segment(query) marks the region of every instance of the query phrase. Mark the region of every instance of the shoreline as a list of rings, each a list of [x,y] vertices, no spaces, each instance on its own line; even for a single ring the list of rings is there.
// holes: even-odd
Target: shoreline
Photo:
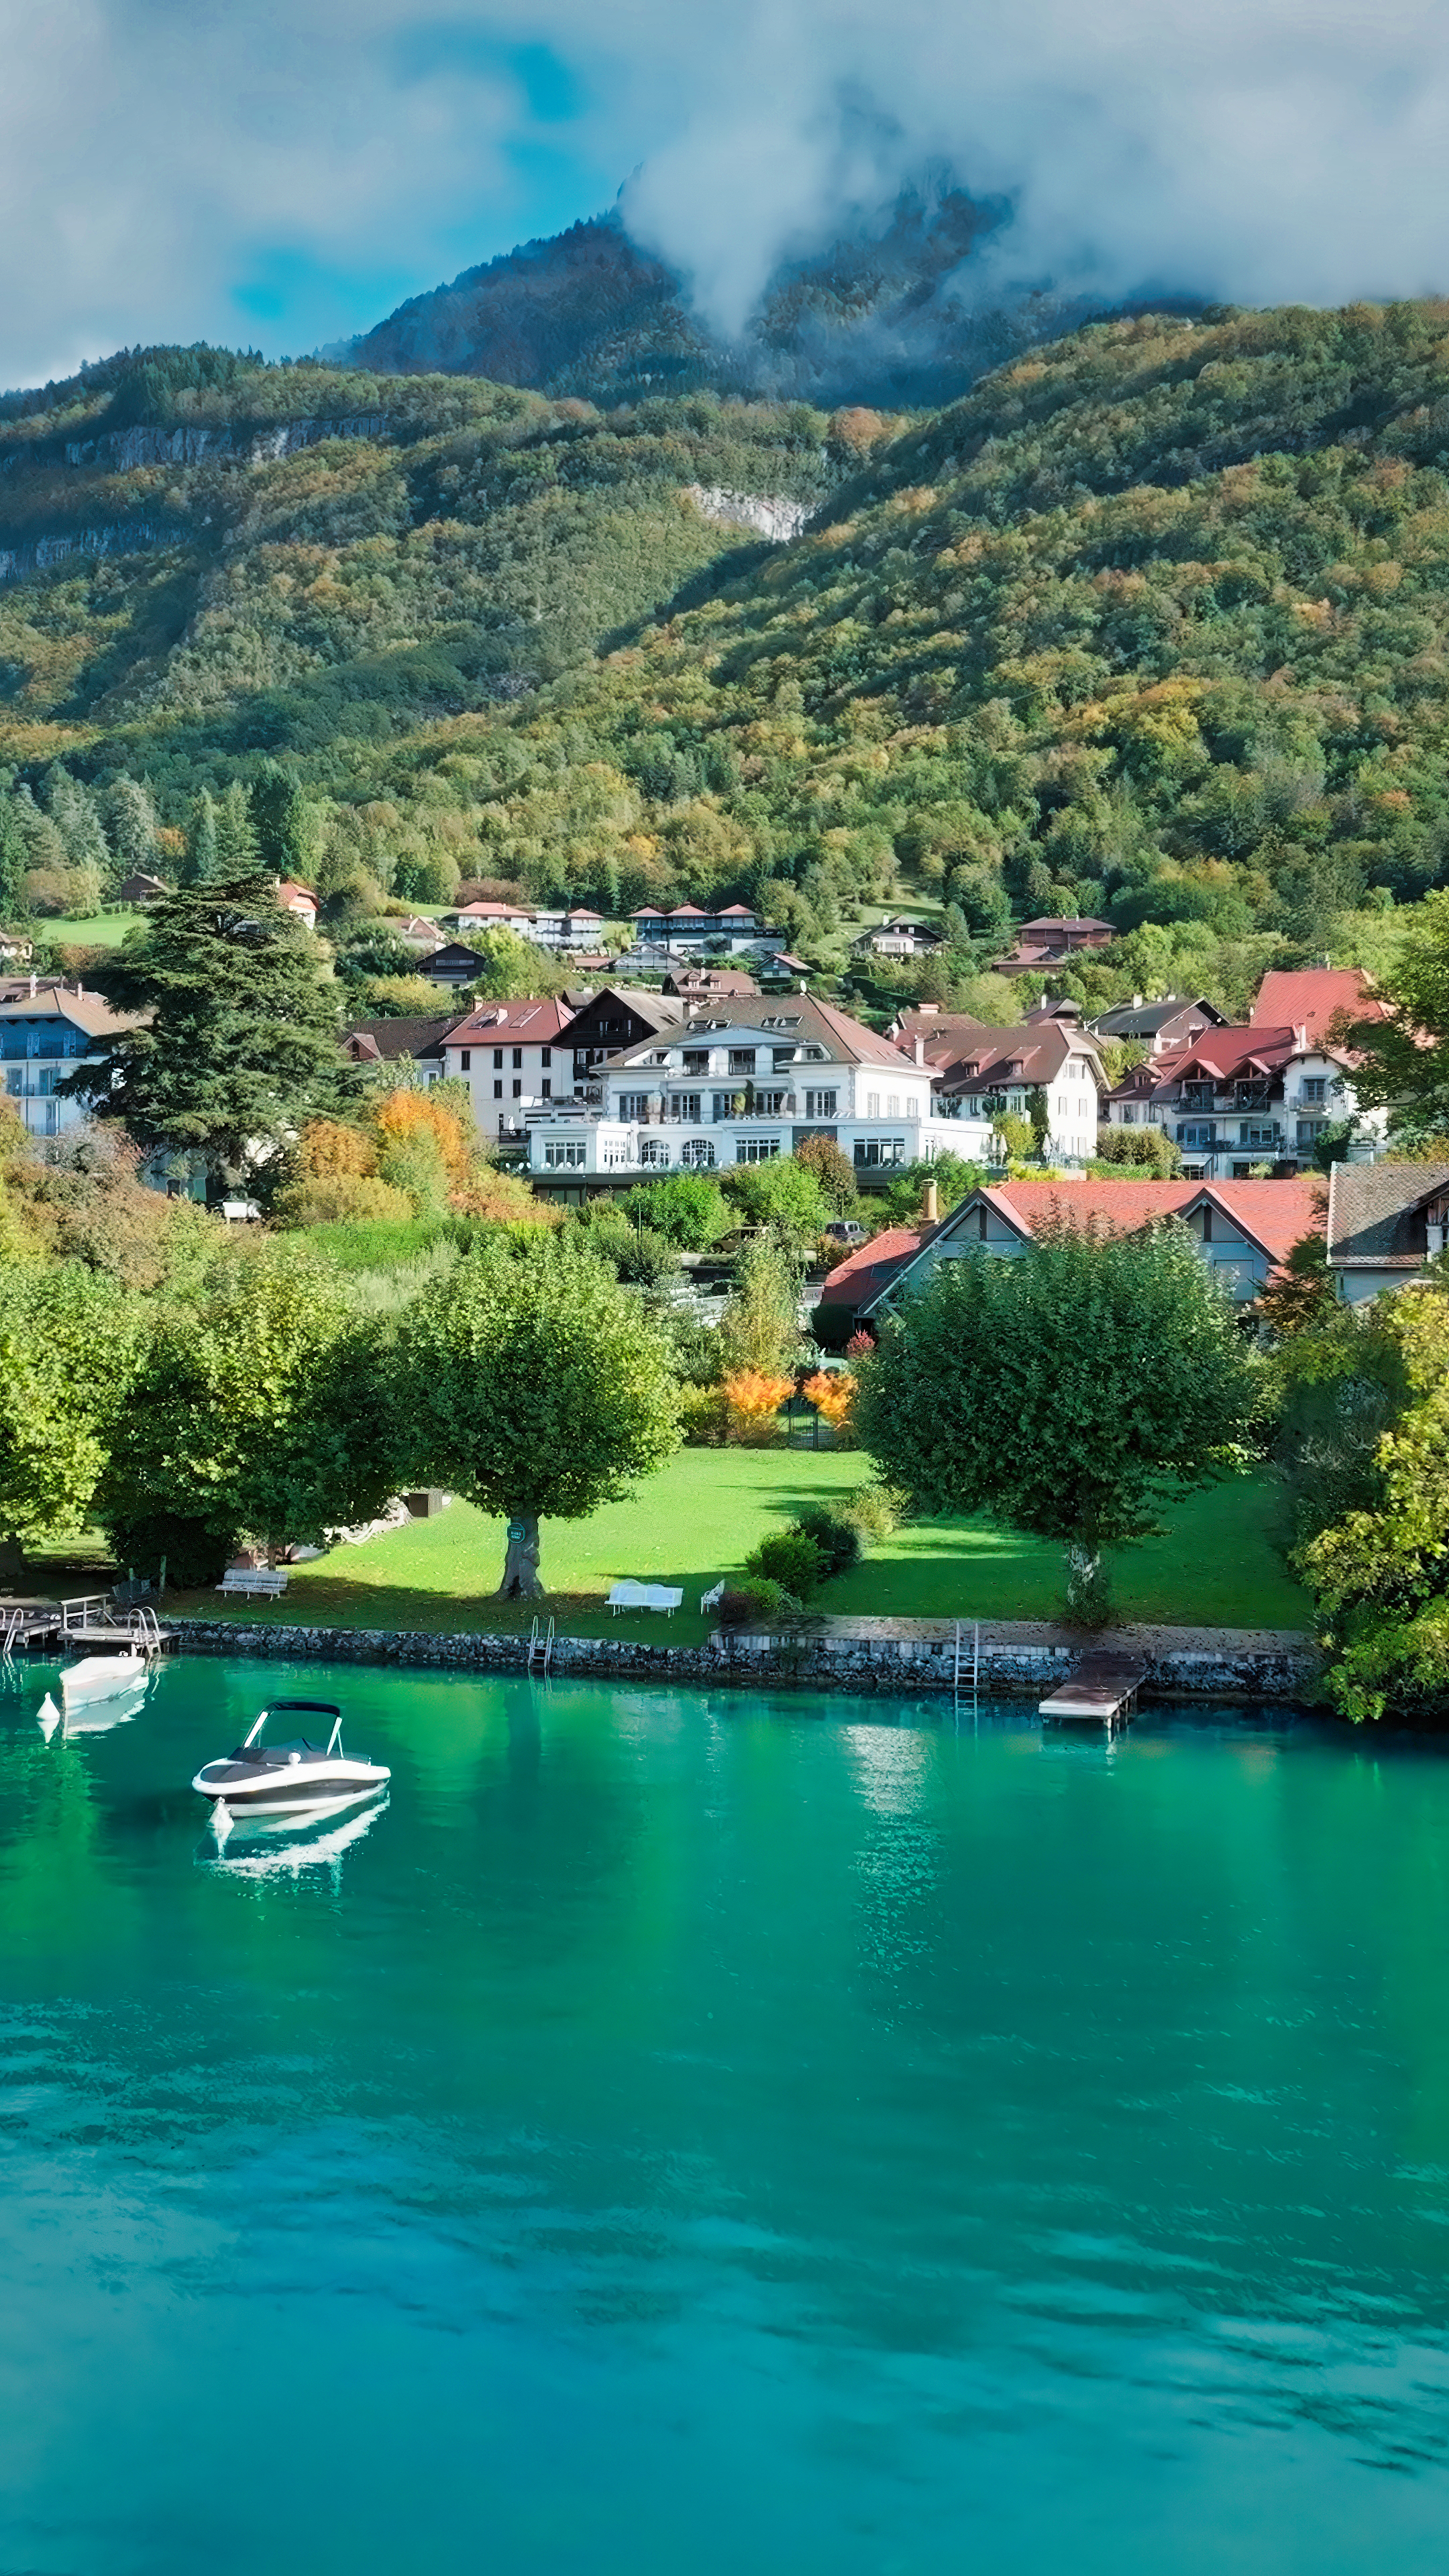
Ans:
[[[555,1635],[549,1676],[611,1675],[715,1686],[970,1696],[973,1687],[984,1696],[1045,1695],[1090,1648],[1110,1647],[1142,1656],[1148,1665],[1138,1696],[1152,1702],[1245,1698],[1310,1708],[1314,1704],[1321,1659],[1314,1641],[1303,1632],[1138,1626],[1088,1634],[1048,1623],[848,1618],[841,1616],[777,1631],[715,1631],[702,1646]],[[437,1632],[179,1617],[162,1621],[162,1630],[185,1652],[503,1672],[529,1670],[530,1637],[522,1631]]]

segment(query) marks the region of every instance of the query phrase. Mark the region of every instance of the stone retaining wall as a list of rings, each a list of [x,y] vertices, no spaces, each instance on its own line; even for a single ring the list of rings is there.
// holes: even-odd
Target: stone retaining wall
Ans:
[[[957,1687],[956,1640],[949,1623],[871,1623],[894,1633],[866,1637],[809,1632],[776,1636],[719,1632],[701,1646],[648,1645],[614,1638],[556,1637],[551,1668],[555,1676],[603,1675],[700,1685],[918,1695]],[[1290,1634],[1159,1630],[1119,1632],[1114,1641],[1147,1657],[1141,1697],[1155,1701],[1193,1699],[1304,1702],[1313,1698],[1318,1662],[1309,1640]],[[526,1669],[527,1636],[484,1632],[452,1634],[180,1619],[163,1623],[180,1646],[191,1652],[509,1672]],[[978,1686],[986,1694],[1040,1698],[1082,1654],[1082,1641],[1024,1624],[981,1629]],[[971,1689],[971,1643],[967,1630],[959,1687]]]

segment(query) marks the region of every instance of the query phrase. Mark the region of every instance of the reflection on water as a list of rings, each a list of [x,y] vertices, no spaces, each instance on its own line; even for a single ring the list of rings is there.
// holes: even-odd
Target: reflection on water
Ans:
[[[341,1888],[341,1857],[370,1831],[390,1803],[386,1794],[363,1811],[332,1822],[337,1810],[309,1819],[294,1812],[284,1816],[229,1818],[225,1832],[217,1833],[215,1817],[197,1857],[199,1865],[234,1878],[260,1881],[296,1878],[305,1870],[328,1868],[335,1891]]]
[[[79,2576],[397,2576],[799,2576],[1419,2576],[1440,2576],[1449,2492],[1449,1760],[1294,1727],[1151,1720],[1106,1746],[1044,1736],[1029,1710],[600,1688],[371,1671],[263,1673],[241,1661],[168,1665],[129,1724],[41,1741],[42,1667],[0,1695],[0,2386],[9,2399],[0,2568]],[[331,1696],[394,1774],[389,1798],[343,1813],[240,1818],[223,1845],[200,1833],[195,1768],[286,1689]]]

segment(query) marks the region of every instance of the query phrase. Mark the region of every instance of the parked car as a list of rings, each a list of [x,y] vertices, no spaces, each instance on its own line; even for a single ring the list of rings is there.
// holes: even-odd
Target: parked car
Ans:
[[[868,1239],[867,1229],[861,1222],[854,1220],[838,1220],[827,1223],[823,1230],[825,1236],[847,1247],[865,1243]]]

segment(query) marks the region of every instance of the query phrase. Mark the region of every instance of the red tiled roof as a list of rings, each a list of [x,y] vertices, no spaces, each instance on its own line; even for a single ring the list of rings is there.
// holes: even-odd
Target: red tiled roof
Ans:
[[[912,1059],[892,1043],[816,996],[809,996],[812,1006],[832,1033],[842,1041],[846,1058],[869,1063],[875,1063],[898,1070],[918,1070]]]
[[[756,918],[755,913],[748,907],[738,904],[734,904],[719,909],[714,917],[721,919],[727,919],[738,916],[752,920]]]
[[[1177,1080],[1196,1066],[1224,1078],[1237,1072],[1244,1064],[1253,1063],[1269,1068],[1282,1068],[1296,1051],[1295,1030],[1289,1025],[1235,1025],[1205,1030],[1189,1047],[1174,1049],[1155,1060],[1157,1081]]]
[[[919,1228],[897,1227],[886,1229],[831,1270],[823,1283],[820,1303],[855,1307],[868,1303],[888,1282],[905,1261],[915,1255],[937,1228],[924,1226]]]
[[[571,1023],[576,1014],[554,997],[543,999],[516,999],[484,1002],[448,1032],[448,1044],[465,1044],[476,1038],[489,1038],[506,1032],[510,1040],[549,1044]]]
[[[1181,1214],[1206,1199],[1218,1205],[1276,1261],[1284,1259],[1294,1243],[1323,1224],[1325,1198],[1322,1183],[1313,1177],[1235,1181],[1122,1181],[1091,1178],[1078,1181],[1008,1181],[991,1187],[984,1193],[1005,1217],[1017,1220],[1028,1233],[1053,1216],[1062,1215],[1073,1223],[1129,1232],[1155,1219]]]
[[[1306,1028],[1310,1043],[1320,1044],[1327,1038],[1330,1020],[1340,1011],[1352,1017],[1378,1020],[1387,1016],[1383,1005],[1372,996],[1363,970],[1354,967],[1342,969],[1272,970],[1265,974],[1252,1010],[1252,1021]]]
[[[1185,1214],[1205,1201],[1217,1207],[1278,1265],[1296,1243],[1310,1232],[1324,1230],[1326,1205],[1324,1187],[1316,1178],[1211,1182],[1146,1180],[1008,1181],[986,1187],[979,1195],[1027,1237],[1055,1216],[1081,1226],[1131,1233],[1155,1220]],[[863,1309],[876,1299],[934,1235],[949,1228],[960,1210],[953,1210],[940,1227],[896,1228],[884,1232],[828,1273],[820,1302]]]
[[[674,908],[668,915],[668,919],[708,919],[710,915],[691,903],[685,903]]]
[[[319,899],[313,891],[293,881],[281,881],[276,887],[276,896],[279,903],[284,905],[292,898],[301,897],[316,910]]]

